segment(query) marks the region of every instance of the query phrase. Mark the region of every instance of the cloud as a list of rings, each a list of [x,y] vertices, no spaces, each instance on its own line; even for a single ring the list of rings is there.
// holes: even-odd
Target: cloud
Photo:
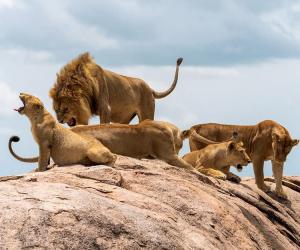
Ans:
[[[13,6],[17,3],[22,3],[22,8],[0,8],[1,19],[0,28],[0,44],[3,49],[17,49],[45,51],[53,56],[56,61],[60,63],[71,59],[83,51],[90,51],[101,64],[112,66],[123,65],[170,65],[176,57],[183,56],[189,65],[205,65],[216,66],[244,64],[264,61],[276,58],[298,58],[300,54],[298,19],[298,6],[292,1],[285,0],[263,1],[258,0],[248,1],[231,0],[189,1],[176,1],[176,5],[172,0],[160,1],[140,1],[134,0],[122,1],[118,0],[106,1],[81,0],[51,1],[41,2],[32,0],[22,1],[2,0],[2,6]]]
[[[0,8],[10,8],[21,7],[22,5],[20,0],[0,0]]]
[[[69,60],[77,54],[90,48],[99,49],[118,48],[118,42],[104,34],[101,30],[97,29],[92,25],[87,25],[77,20],[66,11],[64,2],[41,2],[29,0],[22,2],[24,8],[0,9],[1,19],[0,27],[1,31],[0,38],[0,48],[3,50],[38,51],[39,53],[52,54],[57,61],[64,60]]]
[[[13,107],[19,103],[18,100],[17,96],[18,96],[9,86],[9,85],[3,82],[0,82],[0,91],[1,95],[0,102],[0,115],[8,115],[12,114],[12,111]]]
[[[11,48],[7,49],[0,49],[0,55],[3,57],[18,58],[19,61],[26,62],[37,62],[35,63],[47,62],[53,60],[53,56],[47,51],[36,50],[32,49],[14,48]]]
[[[272,29],[276,32],[280,34],[288,39],[291,39],[299,42],[300,40],[300,29],[299,25],[300,19],[300,4],[296,3],[289,6],[285,6],[285,8],[278,9],[262,15],[262,19],[267,23],[269,24]]]

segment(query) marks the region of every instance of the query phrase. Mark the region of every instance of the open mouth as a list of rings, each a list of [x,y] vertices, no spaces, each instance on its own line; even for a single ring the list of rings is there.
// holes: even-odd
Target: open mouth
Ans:
[[[243,169],[243,168],[241,164],[237,164],[236,167],[236,169],[239,171],[237,172],[241,172]]]
[[[67,123],[70,127],[72,127],[76,125],[76,119],[72,117]]]
[[[23,104],[24,105],[20,107],[15,109],[14,110],[20,113],[22,113],[22,111],[23,111],[25,107],[25,103],[22,97],[21,96],[19,97]]]

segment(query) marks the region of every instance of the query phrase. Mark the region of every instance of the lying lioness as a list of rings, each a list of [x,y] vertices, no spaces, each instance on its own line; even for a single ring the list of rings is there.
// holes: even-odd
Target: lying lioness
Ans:
[[[62,123],[66,123],[70,126],[74,126],[80,124],[87,125],[89,120],[92,115],[99,115],[101,123],[108,123],[113,122],[118,123],[129,124],[132,119],[137,115],[140,122],[146,119],[154,120],[155,104],[155,99],[163,98],[168,95],[173,91],[177,84],[179,67],[182,61],[182,57],[177,60],[176,69],[174,80],[169,89],[163,92],[158,92],[154,90],[143,80],[118,74],[104,69],[95,63],[89,53],[84,53],[65,65],[57,75],[56,83],[50,91],[50,96],[53,100],[53,107],[56,113],[58,121]]]
[[[61,165],[82,164],[86,165],[95,164],[113,164],[116,159],[116,155],[113,154],[104,146],[99,141],[92,137],[87,135],[80,135],[73,132],[59,124],[45,108],[42,102],[38,98],[28,94],[21,93],[20,98],[24,105],[16,110],[21,114],[25,114],[29,119],[31,123],[31,128],[33,136],[39,147],[39,157],[29,158],[22,158],[15,153],[12,148],[11,143],[19,141],[19,138],[15,136],[11,137],[9,141],[9,149],[12,155],[17,159],[24,162],[38,162],[38,171],[45,171],[49,162],[50,156],[56,164]]]
[[[209,145],[203,149],[191,152],[183,156],[184,160],[193,166],[199,171],[204,174],[217,178],[226,179],[236,182],[240,182],[241,180],[239,177],[229,171],[231,166],[235,166],[239,172],[251,161],[244,148],[242,142],[236,142],[236,139],[226,142],[218,143]]]
[[[95,137],[97,139],[112,152],[116,154],[137,158],[155,158],[163,160],[172,165],[188,169],[193,170],[193,167],[180,158],[177,154],[182,145],[182,141],[181,134],[178,128],[172,124],[165,122],[146,120],[136,125],[114,124],[92,125],[82,125],[71,128],[70,130],[81,135],[87,135]]]
[[[201,124],[193,126],[190,130],[182,131],[183,137],[189,137],[189,142],[191,151],[199,150],[207,146],[207,142],[203,143],[203,137],[214,142],[221,142],[228,139],[234,131],[238,133],[240,139],[244,144],[247,153],[250,157],[253,163],[255,178],[257,186],[265,192],[271,189],[264,182],[264,177],[263,168],[265,160],[272,160],[273,174],[276,181],[276,186],[275,191],[278,196],[285,198],[286,196],[282,187],[283,165],[291,149],[299,143],[300,140],[292,139],[287,129],[275,122],[270,120],[260,122],[256,125],[249,126],[231,125],[227,125],[211,123],[207,124]]]

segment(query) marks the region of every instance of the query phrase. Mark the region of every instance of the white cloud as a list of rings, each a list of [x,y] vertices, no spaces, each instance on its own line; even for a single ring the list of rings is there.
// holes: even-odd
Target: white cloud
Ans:
[[[0,8],[10,8],[21,7],[22,5],[21,1],[19,0],[0,0]]]
[[[19,61],[28,62],[28,61],[40,63],[41,62],[46,62],[52,60],[53,58],[52,54],[50,52],[41,50],[37,50],[21,48],[13,48],[9,49],[0,49],[0,56],[3,57],[8,57],[15,58],[15,60]]]
[[[300,17],[299,19],[300,11],[300,5],[299,3],[291,5],[282,8],[268,13],[264,13],[261,17],[264,22],[268,24],[274,31],[289,39],[293,39],[299,41],[300,41],[300,30],[299,25]]]
[[[0,102],[0,115],[10,115],[14,112],[12,111],[15,106],[16,104],[17,106],[19,102],[18,99],[18,94],[17,94],[11,89],[9,85],[3,82],[0,82],[0,91],[1,95]]]
[[[95,25],[86,25],[80,22],[71,15],[66,9],[64,4],[54,4],[51,2],[45,3],[40,5],[41,10],[44,14],[49,23],[57,27],[56,32],[60,33],[60,35],[64,37],[65,41],[70,44],[75,42],[87,48],[91,47],[96,49],[107,48],[118,48],[118,43],[116,40],[109,37],[103,33],[103,30]],[[53,13],[57,13],[54,16]]]

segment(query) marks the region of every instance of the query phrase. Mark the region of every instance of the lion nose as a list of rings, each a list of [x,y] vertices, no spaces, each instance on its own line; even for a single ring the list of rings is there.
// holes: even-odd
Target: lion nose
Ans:
[[[250,159],[249,161],[248,159],[248,163],[251,163]]]

